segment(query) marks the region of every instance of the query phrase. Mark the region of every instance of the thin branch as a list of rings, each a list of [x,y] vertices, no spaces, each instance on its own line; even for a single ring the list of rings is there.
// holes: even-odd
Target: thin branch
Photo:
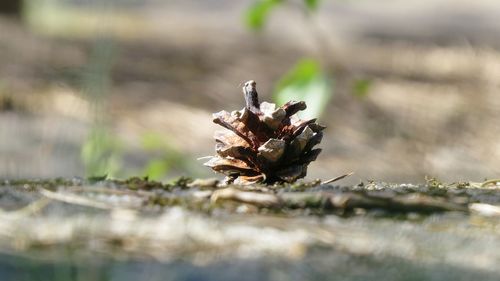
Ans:
[[[213,192],[210,200],[214,203],[220,200],[231,200],[246,203],[252,204],[256,205],[260,207],[277,207],[281,204],[279,197],[273,194],[262,193],[254,192],[242,191],[235,188],[229,187],[230,188],[221,189]]]
[[[222,199],[252,204],[259,207],[274,208],[278,209],[284,207],[293,209],[302,208],[333,209],[350,210],[355,208],[372,209],[380,209],[399,212],[418,212],[425,213],[451,211],[467,212],[469,210],[466,204],[460,204],[441,198],[437,198],[421,194],[412,194],[398,195],[390,198],[359,193],[349,192],[342,193],[324,192],[307,192],[272,194],[267,193],[242,191],[232,187],[214,191],[211,197],[212,203]]]
[[[492,217],[500,217],[500,206],[493,205],[481,203],[472,203],[474,204],[470,204],[469,209],[470,210],[475,213],[485,216]]]
[[[481,187],[485,187],[491,184],[494,184],[496,187],[499,182],[500,184],[500,179],[490,179],[492,180],[488,180],[481,183]]]
[[[322,185],[328,184],[345,178],[354,174],[354,172],[350,172],[350,173],[345,174],[328,180],[321,182]]]
[[[46,189],[41,189],[40,192],[42,195],[53,200],[55,200],[71,204],[78,205],[100,209],[109,210],[114,208],[108,204],[101,202],[93,200],[80,196],[73,194],[66,194],[50,191]]]

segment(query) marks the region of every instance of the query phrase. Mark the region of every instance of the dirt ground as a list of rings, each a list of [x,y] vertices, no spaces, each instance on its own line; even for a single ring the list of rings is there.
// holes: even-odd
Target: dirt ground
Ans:
[[[144,165],[151,156],[143,151],[140,144],[141,135],[155,131],[185,155],[192,170],[174,170],[170,176],[188,173],[198,176],[212,175],[195,158],[213,154],[211,112],[242,108],[243,102],[238,84],[249,79],[256,80],[263,99],[270,100],[274,83],[301,57],[319,58],[327,69],[334,69],[335,90],[327,110],[319,120],[328,127],[322,146],[324,152],[309,170],[309,178],[329,178],[351,171],[357,173],[345,183],[354,183],[368,179],[422,182],[426,174],[449,181],[472,180],[477,181],[498,177],[500,171],[499,116],[500,53],[496,50],[500,42],[494,34],[498,34],[496,4],[492,1],[450,3],[444,1],[390,1],[390,8],[367,1],[325,1],[317,15],[309,20],[293,6],[276,10],[263,32],[256,34],[246,29],[241,18],[250,1],[200,1],[166,2],[160,5],[129,9],[108,8],[109,18],[105,13],[68,36],[67,30],[50,33],[5,19],[0,20],[0,178],[35,177],[84,176],[80,153],[83,142],[96,122],[103,122],[125,147],[123,165],[132,173]],[[370,79],[372,83],[367,96],[361,98],[352,94],[353,81],[359,78]],[[128,25],[118,25],[122,14],[126,15]]]
[[[315,183],[278,186],[222,186],[211,180],[183,181],[167,184],[134,178],[124,181],[96,181],[55,179],[48,181],[0,181],[0,276],[8,280],[37,280],[41,278],[59,280],[329,280],[364,280],[368,279],[405,280],[498,280],[500,256],[499,210],[500,196],[498,183],[470,183],[452,184],[430,181],[425,185],[394,185],[372,182],[354,186],[342,186]]]

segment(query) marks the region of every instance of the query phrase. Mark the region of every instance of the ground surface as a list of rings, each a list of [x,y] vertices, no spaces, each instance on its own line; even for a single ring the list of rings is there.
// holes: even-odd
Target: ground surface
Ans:
[[[195,180],[181,179],[169,185],[135,178],[124,181],[97,180],[5,181],[0,183],[0,275],[10,280],[294,280],[360,280],[373,279],[398,280],[498,280],[500,256],[500,187],[492,183],[460,183],[448,185],[429,179],[426,185],[371,183],[347,187],[319,183],[299,184],[284,186],[222,186],[213,180]]]

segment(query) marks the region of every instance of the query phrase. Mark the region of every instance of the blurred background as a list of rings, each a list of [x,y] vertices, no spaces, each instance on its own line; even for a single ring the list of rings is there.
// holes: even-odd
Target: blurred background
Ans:
[[[328,126],[319,159],[310,166],[308,179],[333,177],[352,171],[356,173],[342,183],[354,183],[370,179],[397,182],[422,182],[427,174],[448,181],[479,181],[500,176],[500,54],[497,50],[500,46],[500,5],[497,1],[415,0],[338,0],[247,0],[241,1],[217,0],[1,0],[0,12],[0,178],[28,178],[108,176],[112,177],[145,176],[163,180],[185,175],[196,177],[215,176],[198,158],[214,153],[213,133],[217,128],[211,121],[212,111],[242,109],[244,102],[239,84],[251,79],[257,81],[261,99],[281,104],[290,99],[304,99],[310,106],[303,116],[319,116],[320,123]]]

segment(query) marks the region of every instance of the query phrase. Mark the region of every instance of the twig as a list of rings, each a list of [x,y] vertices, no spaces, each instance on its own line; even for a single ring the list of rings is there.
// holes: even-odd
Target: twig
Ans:
[[[304,208],[344,209],[348,210],[356,208],[371,209],[381,209],[400,212],[415,212],[428,213],[433,212],[456,211],[466,212],[469,210],[466,205],[448,201],[442,198],[436,198],[420,194],[412,194],[395,196],[390,198],[350,192],[343,193],[323,192],[308,192],[272,194],[244,191],[242,191],[231,187],[215,191],[211,197],[211,201],[215,202],[221,199],[230,200],[252,204],[261,207],[265,207],[278,208],[285,207],[293,209]]]
[[[360,193],[338,193],[326,192],[322,193],[312,192],[305,192],[303,193],[286,193],[279,195],[284,205],[290,208],[306,208],[345,209],[363,208],[364,209],[380,209],[403,212],[431,212],[454,211],[468,211],[467,206],[424,195],[416,194],[397,196],[390,198],[374,196]]]
[[[245,203],[253,204],[262,207],[275,207],[279,206],[281,202],[278,196],[271,194],[262,193],[254,192],[242,191],[235,188],[229,187],[230,188],[221,189],[213,192],[210,200],[214,203],[221,199],[226,200],[232,200]]]
[[[150,196],[154,194],[153,192],[142,190],[123,190],[111,189],[103,187],[87,186],[69,186],[63,189],[66,191],[78,193],[98,193],[116,195],[122,195],[143,196]]]
[[[320,183],[323,185],[328,184],[342,179],[352,175],[354,174],[354,172],[351,172],[346,174],[327,180]]]
[[[490,179],[492,180],[488,180],[481,183],[481,187],[485,187],[490,184],[495,184],[496,187],[497,183],[500,183],[500,179]]]
[[[46,189],[41,189],[40,192],[42,195],[48,198],[59,201],[71,204],[85,206],[100,209],[102,209],[109,210],[114,208],[112,207],[107,204],[93,200],[80,196],[72,194],[66,194],[54,192],[50,191]]]
[[[490,205],[491,204],[478,203],[474,203],[469,205],[469,210],[470,210],[481,215],[491,217],[496,217],[500,216],[500,206]]]
[[[204,157],[200,157],[195,160],[204,160],[213,158],[213,156],[202,156]]]

